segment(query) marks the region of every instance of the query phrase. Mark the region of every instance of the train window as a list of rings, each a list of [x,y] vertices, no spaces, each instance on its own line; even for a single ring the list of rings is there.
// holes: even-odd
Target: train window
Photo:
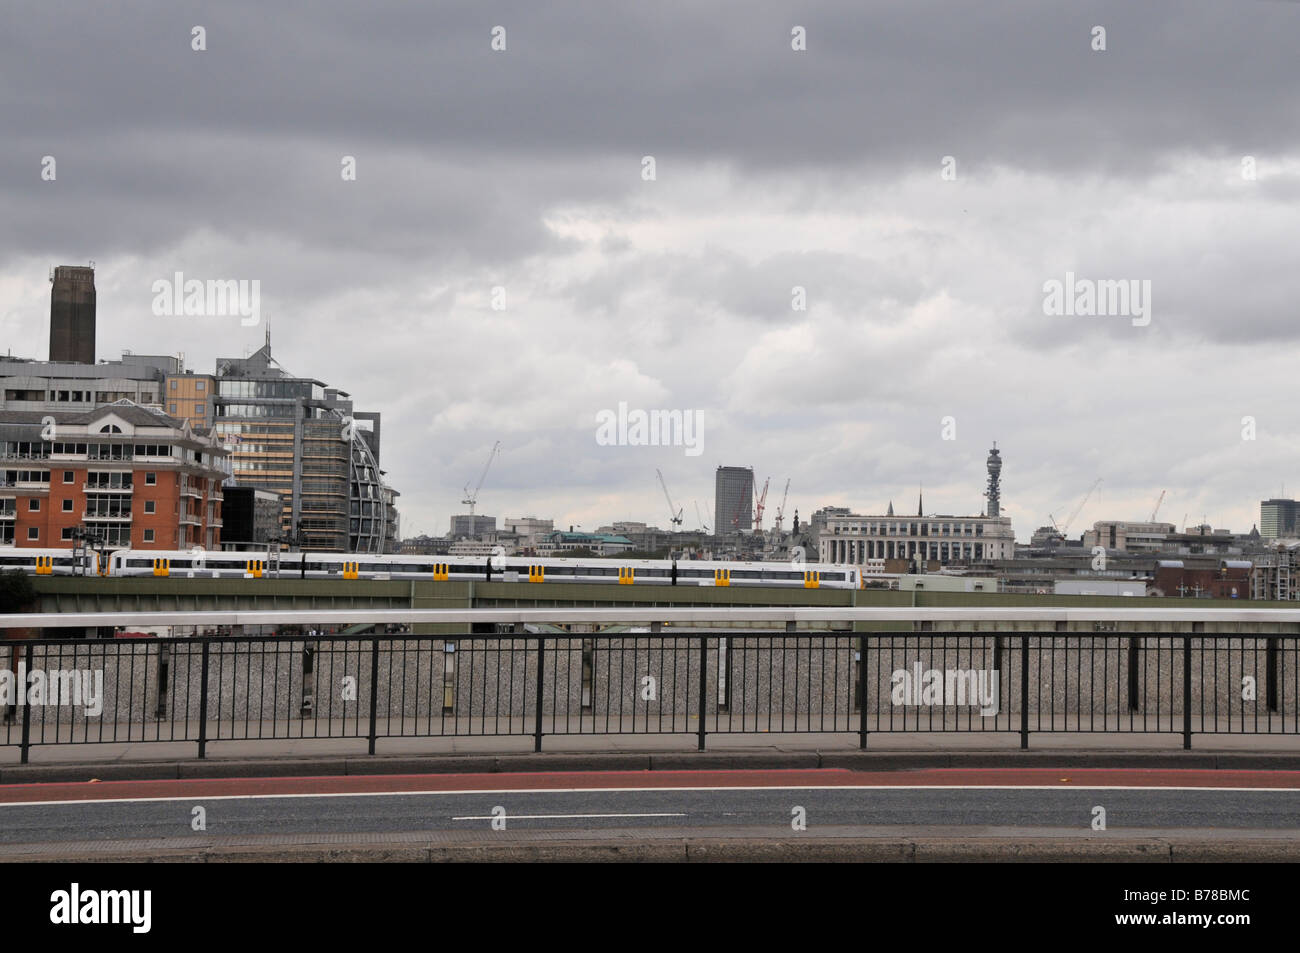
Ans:
[[[735,569],[730,572],[731,577],[738,578],[743,578],[754,579],[763,577],[763,572],[758,570],[753,570]]]

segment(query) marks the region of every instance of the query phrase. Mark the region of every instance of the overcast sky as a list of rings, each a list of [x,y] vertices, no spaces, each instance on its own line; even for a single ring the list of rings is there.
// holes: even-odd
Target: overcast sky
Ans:
[[[546,517],[588,529],[622,518],[669,525],[654,469],[661,468],[692,529],[697,501],[711,524],[715,466],[743,465],[772,480],[769,514],[790,478],[790,512],[842,504],[862,513],[913,512],[923,483],[927,512],[979,513],[990,442],[1003,450],[1003,507],[1023,541],[1053,513],[1062,522],[1097,477],[1103,480],[1070,535],[1101,519],[1146,519],[1165,488],[1161,519],[1250,530],[1261,498],[1300,492],[1300,414],[1294,394],[1300,291],[1300,4],[1278,0],[983,0],[602,4],[348,2],[7,3],[0,17],[0,346],[22,356],[48,357],[49,267],[96,261],[99,357],[184,351],[190,368],[211,373],[215,358],[260,347],[265,330],[233,315],[155,317],[152,283],[172,277],[258,280],[276,357],[294,374],[322,379],[383,416],[383,466],[400,494],[404,535],[444,532],[496,439],[504,444],[480,494],[479,513]],[[599,445],[595,417],[624,401],[630,409],[688,409],[702,418],[702,448]],[[1044,284],[1072,273],[1084,279],[1150,281],[1150,323],[1122,315],[1045,315]],[[806,288],[807,310],[792,308],[793,287]],[[343,179],[343,156],[356,157],[356,180]],[[493,27],[505,27],[505,51],[492,50]],[[794,27],[806,30],[806,51],[791,49]],[[56,179],[42,179],[43,156],[55,157]],[[204,27],[206,51],[192,50],[194,26]]]

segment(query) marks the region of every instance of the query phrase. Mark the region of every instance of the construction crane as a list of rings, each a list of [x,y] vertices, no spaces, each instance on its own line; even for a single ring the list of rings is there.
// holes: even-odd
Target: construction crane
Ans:
[[[679,529],[682,523],[682,509],[676,507],[672,500],[664,479],[660,470],[656,469],[657,476],[667,502],[670,508],[670,520],[675,529]]]
[[[755,516],[754,527],[755,531],[761,531],[766,498],[770,481],[770,477],[765,479],[764,485],[762,489],[761,495],[756,495]]]
[[[1159,510],[1167,491],[1166,490],[1162,490],[1148,522],[1154,523],[1156,519]]]
[[[788,492],[791,480],[788,477],[783,493],[782,502],[778,508],[774,519],[775,529],[778,535],[782,532],[785,506],[788,498]]]
[[[491,464],[500,447],[500,441],[496,441],[489,455],[474,491],[470,492],[468,484],[464,487],[465,497],[461,502],[469,507],[469,515],[473,517],[478,494],[484,482]]]
[[[697,514],[697,518],[702,531],[706,533],[710,532],[709,527],[703,517],[698,501],[693,501]]]
[[[1053,515],[1049,513],[1049,518],[1059,534],[1063,537],[1067,534],[1069,526],[1079,514],[1097,487],[1102,482],[1102,478],[1097,478],[1089,489],[1081,501],[1072,512],[1064,524],[1057,524]]]

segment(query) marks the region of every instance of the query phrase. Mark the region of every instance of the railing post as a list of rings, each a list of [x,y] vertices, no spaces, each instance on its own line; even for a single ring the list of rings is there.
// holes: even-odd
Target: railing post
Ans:
[[[23,709],[23,721],[21,735],[21,764],[29,764],[30,736],[30,725],[31,705],[29,696],[24,687],[23,696],[24,700]],[[33,654],[33,648],[29,643],[26,647],[26,672],[24,677],[29,676],[32,670]]]
[[[204,637],[201,647],[201,673],[198,754],[198,759],[204,759],[206,755],[209,674],[210,643],[208,639]]]
[[[1130,637],[1128,645],[1128,707],[1130,711],[1139,711],[1139,651],[1137,638]]]
[[[302,696],[300,706],[300,717],[305,718],[314,713],[314,643],[305,641],[302,652]],[[311,630],[310,635],[314,635],[316,630]]]
[[[1265,657],[1266,667],[1266,707],[1269,712],[1278,712],[1278,649],[1279,639],[1275,637],[1269,637],[1266,641]]]
[[[379,642],[377,638],[372,637],[370,684],[370,702],[368,748],[368,753],[374,756],[376,747],[377,707],[377,695]]]
[[[155,712],[155,720],[162,720],[166,714],[166,703],[168,691],[169,660],[170,650],[169,644],[164,642],[159,646],[157,702]]]
[[[699,657],[699,690],[698,713],[699,724],[698,729],[698,750],[705,751],[706,720],[707,716],[706,702],[707,688],[707,635],[701,635],[701,641]]]
[[[858,691],[859,713],[859,742],[860,750],[865,750],[867,746],[867,697],[866,693],[867,675],[867,660],[866,639],[864,635],[859,638],[859,670]]]
[[[1184,635],[1183,666],[1183,748],[1186,750],[1191,748],[1191,734],[1192,730],[1191,713],[1191,641],[1192,635]]]
[[[1028,707],[1029,685],[1029,633],[1021,636],[1022,645],[1021,650],[1020,697],[1021,708],[1020,745],[1022,750],[1027,749],[1029,741],[1029,714]]]
[[[542,748],[543,728],[544,659],[544,637],[539,635],[538,642],[536,673],[535,721],[534,744],[534,752],[540,752]]]

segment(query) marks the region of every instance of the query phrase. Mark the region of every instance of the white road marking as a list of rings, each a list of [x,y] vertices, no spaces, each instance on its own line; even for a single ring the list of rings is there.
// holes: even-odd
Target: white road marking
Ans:
[[[199,793],[177,796],[126,798],[105,798],[0,802],[0,807],[118,803],[143,803],[177,801],[193,801],[370,797],[480,795],[506,795],[594,793],[765,791],[864,791],[983,790],[1041,791],[1054,790],[1097,791],[1189,791],[1251,793],[1300,793],[1300,788],[1254,787],[1218,787],[1139,785],[984,785],[948,784],[943,785],[824,785],[661,787],[617,787],[439,790],[300,793],[258,793],[227,795],[210,795]]]
[[[682,813],[608,813],[606,814],[583,814],[505,815],[470,816],[457,816],[450,818],[455,821],[495,820],[498,816],[504,820],[541,819],[579,819],[612,818],[676,817],[684,817],[689,815]]]

